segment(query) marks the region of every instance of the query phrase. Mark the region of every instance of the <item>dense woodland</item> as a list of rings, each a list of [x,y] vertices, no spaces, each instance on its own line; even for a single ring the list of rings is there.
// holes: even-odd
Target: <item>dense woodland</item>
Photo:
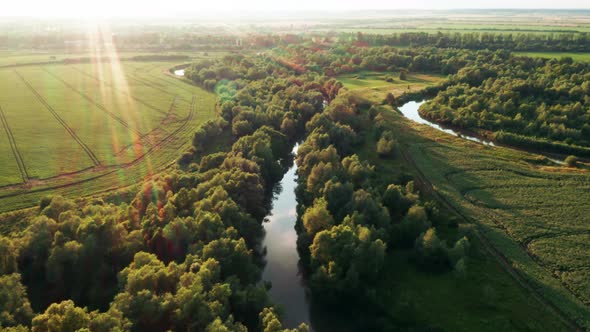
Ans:
[[[441,272],[464,268],[470,242],[465,237],[451,247],[438,238],[433,224],[441,222],[437,208],[431,204],[423,205],[410,179],[392,179],[392,183],[382,183],[374,177],[374,167],[354,153],[360,149],[369,130],[374,127],[383,128],[377,113],[345,94],[339,94],[342,85],[326,78],[317,63],[304,67],[292,60],[297,56],[272,55],[245,59],[237,65],[230,56],[220,61],[204,62],[194,65],[186,75],[198,84],[217,91],[223,116],[232,126],[233,133],[252,130],[250,125],[256,121],[252,112],[252,97],[269,98],[264,93],[270,89],[239,89],[243,84],[239,77],[255,80],[250,86],[272,82],[259,68],[271,68],[275,62],[302,74],[290,83],[296,86],[304,86],[306,91],[314,92],[313,86],[319,87],[323,94],[318,96],[327,106],[322,113],[315,114],[305,125],[306,139],[297,152],[298,176],[298,246],[301,258],[308,272],[312,295],[324,305],[337,306],[345,298],[349,310],[353,308],[365,326],[380,330],[394,328],[391,321],[376,319],[379,315],[378,290],[372,287],[379,276],[387,256],[398,250],[414,249],[416,265],[429,272]],[[380,138],[375,148],[383,158],[391,158],[396,148],[395,134],[381,129],[376,133]],[[302,130],[291,125],[290,115],[285,114],[281,123],[282,132]],[[312,82],[308,83],[312,77],[318,77]]]
[[[421,108],[421,114],[433,121],[473,131],[510,145],[559,153],[590,156],[590,82],[590,64],[575,62],[570,58],[546,60],[515,56],[504,50],[490,51],[474,51],[450,48],[442,49],[432,47],[426,48],[400,49],[389,47],[360,47],[344,44],[337,47],[312,51],[311,47],[297,46],[290,47],[281,53],[288,60],[284,63],[299,71],[311,70],[322,72],[328,76],[334,76],[365,71],[389,72],[397,78],[395,74],[408,72],[446,75],[447,79],[435,87],[421,93],[398,96],[397,104],[413,99],[434,98]]]

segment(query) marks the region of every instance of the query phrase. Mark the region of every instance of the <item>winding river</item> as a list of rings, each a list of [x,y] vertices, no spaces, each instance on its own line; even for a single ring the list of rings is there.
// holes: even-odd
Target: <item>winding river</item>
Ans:
[[[271,214],[267,217],[268,222],[264,223],[265,235],[263,245],[266,249],[266,264],[263,273],[263,280],[272,282],[270,293],[272,302],[279,305],[283,310],[282,320],[286,328],[293,328],[302,323],[310,324],[310,314],[309,303],[298,264],[299,256],[296,246],[297,234],[294,228],[297,217],[295,192],[296,182],[296,166],[295,162],[284,176],[280,183],[282,190],[274,199]],[[297,154],[297,144],[293,150],[293,154]]]
[[[398,108],[398,109],[404,116],[413,121],[418,123],[427,125],[440,131],[459,137],[482,144],[489,146],[496,146],[495,142],[484,140],[480,138],[463,133],[440,125],[423,118],[418,111],[420,106],[427,101],[422,101],[418,102],[414,101],[411,101]],[[541,153],[543,155],[549,160],[555,163],[560,165],[564,165],[566,163],[562,160],[559,160],[545,155]]]
[[[496,146],[493,142],[480,139],[480,138],[468,135],[465,134],[429,121],[420,116],[418,111],[420,106],[427,101],[422,101],[418,102],[414,101],[411,101],[398,108],[401,113],[406,117],[413,121],[421,124],[425,124],[438,130],[459,137],[472,141],[477,142],[489,146]]]

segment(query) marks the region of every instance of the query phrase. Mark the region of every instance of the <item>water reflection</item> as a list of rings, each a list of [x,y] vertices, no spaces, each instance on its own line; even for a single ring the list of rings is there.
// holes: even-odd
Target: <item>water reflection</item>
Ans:
[[[399,111],[406,117],[418,123],[427,125],[443,132],[459,137],[489,146],[496,146],[493,142],[484,140],[474,136],[467,135],[464,133],[448,128],[446,128],[438,124],[429,121],[421,117],[418,111],[420,106],[427,101],[416,102],[412,101],[399,107]]]
[[[282,307],[283,311],[282,319],[285,327],[293,328],[302,323],[310,324],[309,313],[309,305],[306,295],[306,290],[298,267],[299,257],[296,246],[297,234],[294,228],[297,217],[296,212],[296,199],[295,195],[296,179],[296,165],[294,164],[284,176],[280,184],[282,191],[273,199],[273,208],[264,226],[266,233],[263,243],[267,250],[266,257],[266,264],[263,274],[263,280],[272,282],[270,294],[272,302]],[[297,152],[298,145],[294,147],[293,154]]]

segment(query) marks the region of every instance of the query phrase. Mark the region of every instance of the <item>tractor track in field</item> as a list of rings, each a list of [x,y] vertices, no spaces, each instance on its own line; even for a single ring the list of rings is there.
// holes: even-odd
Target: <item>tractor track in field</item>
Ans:
[[[111,83],[99,78],[80,69],[73,66],[70,68],[96,81],[100,83],[102,83],[108,86],[116,92],[125,95],[143,105],[159,113],[166,115],[166,112],[148,103],[141,99],[134,96],[130,93],[125,92],[120,90],[116,86]]]
[[[29,83],[21,74],[14,70],[14,72],[29,89],[36,97],[54,117],[66,130],[71,136],[82,148],[86,153],[91,160],[96,166],[100,166],[101,164],[99,160],[91,149],[79,138],[75,132],[59,115],[47,102]]]
[[[96,180],[115,173],[120,170],[134,166],[153,153],[166,145],[176,137],[180,133],[186,129],[190,129],[189,124],[196,114],[197,102],[197,97],[193,95],[188,116],[183,124],[159,142],[148,149],[145,153],[129,163],[111,166],[102,167],[106,172],[95,176],[77,181],[47,187],[28,190],[24,192],[21,191],[0,195],[0,199],[19,196],[25,194],[42,192],[71,187],[84,183]],[[55,177],[52,177],[52,179],[67,177],[96,169],[95,167],[92,168],[69,174],[65,176],[59,175]],[[18,189],[23,187],[20,185],[4,186],[3,189],[10,188]],[[102,192],[114,190],[118,188],[109,188],[111,189],[103,190]],[[99,193],[95,192],[86,196],[91,196]],[[174,162],[165,167],[166,168],[173,164]],[[44,182],[41,180],[37,182]]]
[[[46,72],[53,77],[59,81],[65,86],[78,94],[86,100],[108,115],[113,119],[119,123],[124,127],[136,134],[137,136],[141,137],[144,135],[136,129],[131,126],[124,120],[117,116],[114,112],[109,110],[103,105],[81,91],[77,89],[73,86],[58,76],[44,68],[41,69]]]
[[[8,138],[11,149],[16,160],[19,171],[23,180],[23,183],[27,183],[29,180],[29,176],[21,154],[17,146],[14,136],[5,116],[3,109],[0,106],[0,119]]]
[[[127,78],[137,82],[151,88],[173,97],[177,97],[178,95],[171,92],[160,87],[156,85],[152,82],[148,81],[143,78],[141,78],[134,74],[135,75],[129,75]],[[84,71],[75,67],[71,67],[75,70],[99,82],[106,84],[111,87],[114,86],[110,83]],[[138,98],[128,95],[132,98],[136,99]],[[162,110],[158,110],[158,112],[163,112]],[[142,103],[146,103],[143,100]],[[120,92],[123,93],[125,92]]]
[[[572,331],[585,331],[577,322],[564,313],[561,309],[545,298],[543,294],[535,288],[531,284],[521,273],[512,266],[511,260],[492,245],[484,234],[479,229],[478,223],[467,216],[447,200],[444,196],[437,192],[433,185],[428,179],[418,166],[409,152],[409,146],[403,146],[401,153],[403,160],[416,171],[416,179],[420,188],[431,195],[448,209],[465,221],[465,222],[476,226],[474,233],[487,252],[497,261],[506,272],[510,274],[520,287],[528,293],[540,304],[553,314]],[[525,250],[526,254],[530,256],[529,252]]]

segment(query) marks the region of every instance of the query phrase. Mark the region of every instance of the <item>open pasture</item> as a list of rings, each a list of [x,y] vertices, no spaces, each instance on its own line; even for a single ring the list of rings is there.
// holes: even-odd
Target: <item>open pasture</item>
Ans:
[[[590,313],[587,306],[590,301],[590,291],[586,285],[590,277],[589,260],[585,250],[590,232],[590,174],[584,164],[578,169],[572,169],[553,163],[548,159],[508,148],[484,146],[439,132],[429,127],[410,123],[396,113],[393,117],[399,117],[397,129],[401,134],[403,144],[414,164],[445,200],[465,217],[473,222],[476,227],[525,279],[557,308],[576,320],[581,326],[590,327]]]
[[[65,195],[84,196],[129,185],[164,168],[175,160],[190,144],[190,139],[197,126],[215,115],[215,99],[213,95],[170,74],[167,70],[178,63],[168,62],[146,62],[115,61],[68,65],[56,64],[20,66],[0,69],[0,121],[0,211],[13,210],[35,204],[42,195],[53,193]]]
[[[399,73],[393,72],[384,73],[380,72],[363,71],[359,73],[339,75],[337,78],[344,86],[347,90],[353,91],[355,95],[379,104],[385,98],[388,93],[392,93],[395,97],[407,92],[413,92],[418,91],[433,85],[442,80],[443,76],[417,73],[408,73],[406,79],[403,80],[399,78]]]

